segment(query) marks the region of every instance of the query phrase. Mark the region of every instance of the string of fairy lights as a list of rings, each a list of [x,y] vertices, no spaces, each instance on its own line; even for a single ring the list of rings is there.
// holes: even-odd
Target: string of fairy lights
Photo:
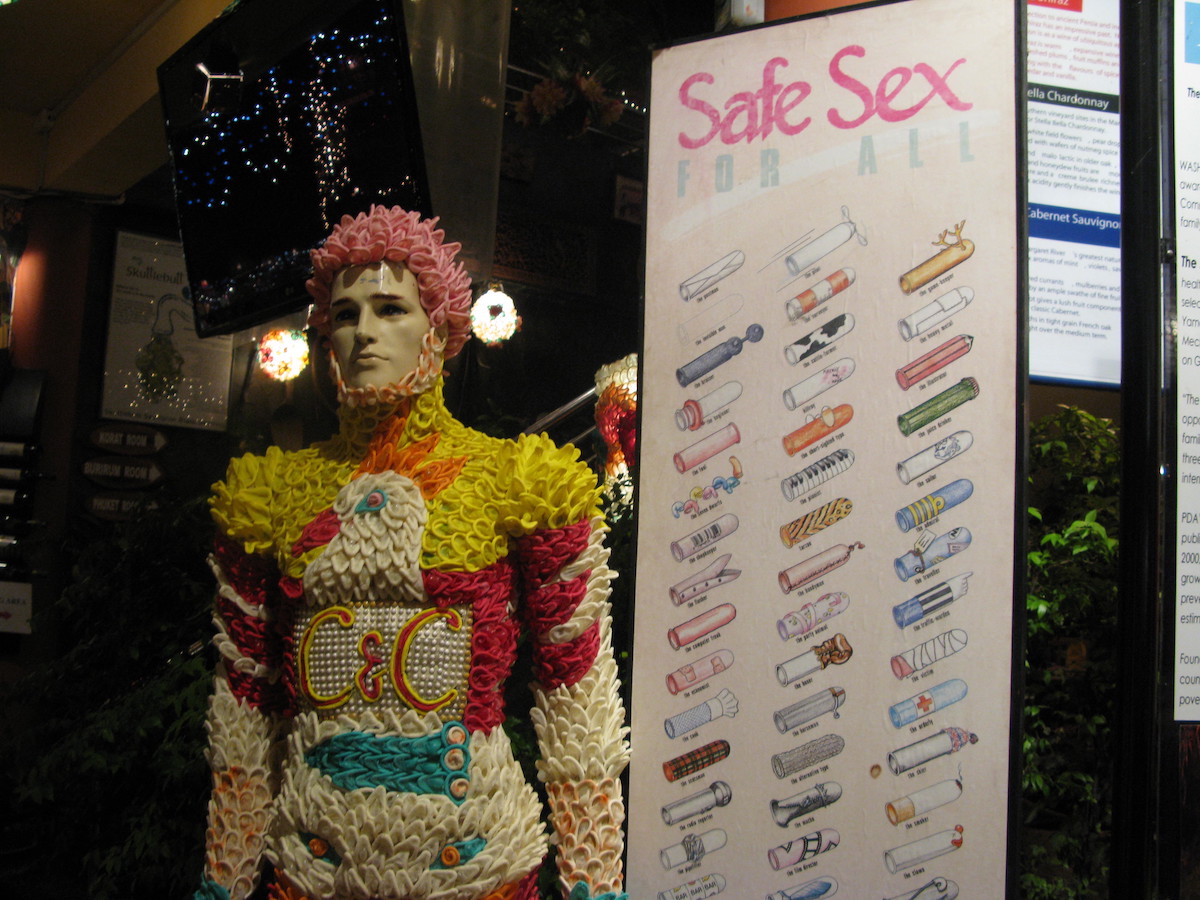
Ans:
[[[203,113],[196,127],[189,129],[177,150],[189,163],[177,170],[183,204],[227,208],[250,181],[257,181],[260,189],[280,185],[289,167],[309,164],[320,202],[324,227],[329,227],[338,205],[360,192],[349,164],[349,138],[356,118],[372,116],[375,107],[391,103],[387,79],[375,78],[365,84],[364,74],[386,61],[392,40],[391,17],[381,10],[370,27],[351,29],[332,28],[312,35],[306,46],[289,58],[288,64],[271,67],[256,82],[240,84],[243,94],[237,110],[222,109],[219,101]],[[411,176],[401,176],[399,186],[376,188],[383,194],[413,187]]]
[[[286,305],[289,286],[302,283],[308,261],[307,248],[346,212],[371,202],[393,202],[424,196],[408,82],[397,46],[399,27],[387,2],[357,4],[332,25],[321,28],[267,70],[245,77],[234,62],[217,61],[219,46],[203,60],[190,62],[202,79],[196,107],[170,112],[168,124],[174,160],[175,193],[185,234],[226,236],[226,240],[194,240],[188,263],[197,315],[207,328],[225,327],[253,303]],[[265,239],[246,223],[246,210],[282,217],[271,239]]]

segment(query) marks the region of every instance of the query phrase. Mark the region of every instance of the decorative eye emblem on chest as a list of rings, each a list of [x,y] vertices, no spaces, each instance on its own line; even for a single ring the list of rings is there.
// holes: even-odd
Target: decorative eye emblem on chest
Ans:
[[[355,513],[376,513],[382,510],[387,504],[389,499],[386,491],[380,488],[376,488],[371,491],[359,502],[355,508]]]
[[[327,840],[315,834],[306,832],[298,832],[298,836],[303,841],[314,858],[321,860],[336,866],[341,864],[342,858]]]

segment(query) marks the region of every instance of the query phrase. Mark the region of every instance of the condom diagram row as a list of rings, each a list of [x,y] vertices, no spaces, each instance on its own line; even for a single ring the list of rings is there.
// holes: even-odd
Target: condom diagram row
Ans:
[[[988,585],[970,564],[987,532],[973,515],[982,489],[971,455],[982,422],[978,400],[989,392],[987,369],[972,367],[987,339],[974,334],[971,264],[977,250],[961,218],[934,237],[928,257],[891,277],[891,296],[863,295],[862,285],[882,283],[864,228],[843,207],[840,219],[758,259],[739,248],[680,279],[673,416],[653,425],[674,444],[669,485],[657,484],[655,518],[671,536],[659,552],[671,584],[653,598],[660,645],[672,662],[659,687],[662,710],[661,900],[751,894],[727,874],[733,860],[749,859],[774,887],[767,900],[854,896],[860,869],[877,865],[898,887],[888,900],[957,898],[962,879],[938,867],[970,853],[970,836],[957,813],[973,790],[967,759],[990,736],[972,730],[972,651],[981,641],[973,616],[958,614]],[[859,831],[841,823],[876,817],[879,846],[864,846]],[[777,560],[768,582],[741,561]],[[866,746],[887,748],[863,767]]]

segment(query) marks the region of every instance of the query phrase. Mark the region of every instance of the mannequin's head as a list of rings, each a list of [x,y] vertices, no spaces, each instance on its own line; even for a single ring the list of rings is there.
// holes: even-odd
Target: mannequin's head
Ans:
[[[353,265],[339,271],[330,285],[330,347],[337,364],[344,387],[355,389],[380,388],[407,383],[406,376],[422,367],[421,356],[426,336],[433,330],[439,346],[445,338],[442,328],[434,329],[420,301],[420,293],[416,277],[404,265],[385,261],[362,265]],[[440,358],[431,361],[435,369],[440,367]]]
[[[330,310],[331,295],[344,270],[385,262],[401,266],[415,278],[420,304],[432,326],[445,342],[444,359],[456,355],[470,335],[471,282],[461,264],[454,261],[460,244],[444,242],[444,233],[435,227],[438,219],[422,220],[418,213],[405,211],[400,207],[372,206],[369,212],[354,217],[344,216],[320,247],[310,252],[314,276],[305,284],[315,304],[308,323],[324,338],[330,338],[332,329]],[[376,274],[383,270],[375,266]]]

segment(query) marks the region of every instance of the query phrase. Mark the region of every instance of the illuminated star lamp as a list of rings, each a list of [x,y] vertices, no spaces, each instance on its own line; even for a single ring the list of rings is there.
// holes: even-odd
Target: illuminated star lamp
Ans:
[[[493,283],[474,303],[471,310],[472,333],[488,346],[498,345],[508,339],[521,327],[521,317],[517,315],[512,299],[504,292],[501,284]]]
[[[609,449],[605,465],[606,479],[605,490],[612,490],[616,482],[625,479],[628,488],[627,474],[634,457],[636,441],[637,381],[638,358],[636,354],[631,354],[621,360],[601,367],[595,375],[597,400],[595,414],[598,431]]]
[[[302,331],[287,329],[275,329],[264,335],[259,344],[259,364],[264,373],[272,379],[285,382],[293,379],[301,373],[309,362],[308,344]]]

